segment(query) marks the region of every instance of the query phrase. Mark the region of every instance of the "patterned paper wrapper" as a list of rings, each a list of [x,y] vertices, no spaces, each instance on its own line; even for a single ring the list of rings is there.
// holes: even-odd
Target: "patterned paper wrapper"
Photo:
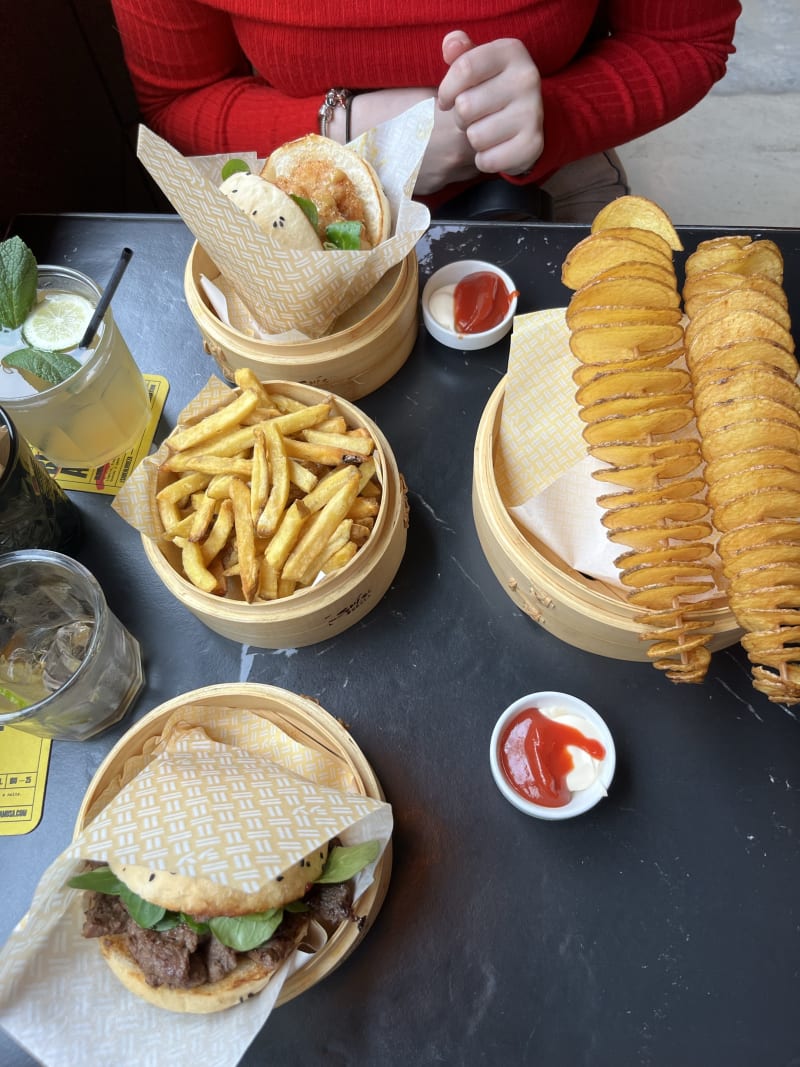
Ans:
[[[433,100],[419,103],[403,114],[368,131],[349,143],[376,169],[391,206],[393,226],[390,238],[371,251],[295,251],[278,249],[220,190],[222,165],[231,156],[184,157],[145,126],[139,129],[138,156],[193,234],[247,306],[261,329],[274,336],[293,330],[308,338],[322,337],[335,320],[375,286],[387,271],[406,257],[431,223],[428,207],[410,198],[433,125]],[[235,153],[257,174],[264,162],[252,153]]]
[[[600,465],[586,454],[572,376],[576,361],[569,348],[569,335],[563,307],[516,316],[513,327],[503,408],[495,460],[495,471],[500,495],[513,518],[575,570],[619,587],[618,572],[613,562],[620,550],[608,540],[600,521],[603,514],[596,501],[598,483],[590,475]]]
[[[112,508],[140,533],[154,540],[160,540],[164,532],[156,501],[159,468],[171,453],[165,440],[156,452],[144,458],[130,475],[112,503]],[[212,376],[198,395],[179,413],[176,429],[193,422],[217,409],[230,399],[233,388]]]
[[[350,769],[334,757],[299,744],[259,714],[244,709],[196,708],[175,711],[152,747],[123,763],[118,781],[90,807],[88,825],[43,875],[30,908],[0,954],[0,1024],[38,1061],[51,1067],[135,1063],[139,1067],[164,1064],[233,1067],[266,1021],[287,977],[310,957],[299,950],[276,974],[262,993],[228,1010],[208,1015],[174,1014],[152,1006],[126,990],[107,967],[95,942],[82,937],[82,892],[65,887],[68,879],[80,870],[82,859],[103,860],[114,854],[126,861],[208,878],[249,892],[288,869],[312,850],[337,835],[346,845],[377,839],[384,850],[393,829],[390,805],[356,793]],[[377,860],[356,879],[357,898],[371,882]]]

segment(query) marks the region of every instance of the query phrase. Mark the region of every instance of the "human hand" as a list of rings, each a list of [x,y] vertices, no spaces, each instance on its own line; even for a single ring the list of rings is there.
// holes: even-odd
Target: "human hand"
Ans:
[[[451,183],[475,177],[479,173],[474,163],[474,151],[464,131],[458,127],[455,111],[443,112],[436,104],[434,114],[434,124],[430,139],[423,157],[415,187],[415,193],[419,195],[430,194]],[[351,104],[351,135],[354,136],[388,119],[395,117],[423,100],[436,98],[435,88],[399,88],[379,90],[357,95]],[[332,135],[336,137],[335,126]]]
[[[523,43],[515,39],[499,39],[476,47],[465,32],[456,29],[443,39],[442,54],[450,68],[438,88],[438,105],[444,114],[453,114],[456,126],[463,131],[474,153],[474,165],[482,172],[520,174],[530,170],[543,150],[543,113],[539,72]]]

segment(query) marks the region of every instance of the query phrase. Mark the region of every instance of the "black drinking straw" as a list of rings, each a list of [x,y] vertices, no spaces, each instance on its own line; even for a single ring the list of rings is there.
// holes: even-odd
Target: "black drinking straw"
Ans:
[[[110,279],[97,304],[95,310],[78,347],[82,349],[87,347],[96,333],[133,253],[130,248],[124,247]]]

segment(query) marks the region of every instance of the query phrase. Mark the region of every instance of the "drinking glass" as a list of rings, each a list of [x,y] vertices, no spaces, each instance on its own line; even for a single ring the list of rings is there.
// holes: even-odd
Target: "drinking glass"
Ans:
[[[0,555],[0,726],[17,728],[40,737],[65,740],[86,740],[122,720],[140,691],[144,681],[139,644],[109,609],[99,583],[84,566],[64,554],[43,550],[24,550]]]
[[[33,455],[6,412],[0,407],[0,553],[27,548],[62,550],[68,552],[78,547],[82,531],[81,516],[76,506]]]
[[[5,367],[0,374],[0,402],[12,416],[18,428],[28,441],[61,467],[84,468],[100,466],[133,446],[144,432],[149,416],[149,398],[144,380],[108,308],[101,325],[86,351],[72,349],[71,354],[83,365],[68,378],[39,392],[32,391],[17,371]],[[38,292],[70,293],[84,297],[94,308],[102,291],[92,279],[76,270],[62,266],[40,265],[38,269]],[[0,333],[0,355],[24,345],[24,324],[19,330]]]

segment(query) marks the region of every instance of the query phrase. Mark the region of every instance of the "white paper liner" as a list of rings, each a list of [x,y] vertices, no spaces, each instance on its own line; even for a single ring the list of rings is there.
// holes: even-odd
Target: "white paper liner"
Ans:
[[[619,589],[623,588],[614,561],[626,548],[610,541],[601,522],[603,511],[597,504],[598,495],[623,490],[592,478],[592,471],[608,466],[586,454],[572,374],[577,364],[569,346],[569,332],[565,319],[565,308],[554,308],[515,317],[511,341],[506,387],[495,460],[498,489],[507,509],[517,523],[544,544],[574,570]],[[680,434],[696,433],[693,424]],[[709,540],[715,541],[718,535],[715,530]]]

